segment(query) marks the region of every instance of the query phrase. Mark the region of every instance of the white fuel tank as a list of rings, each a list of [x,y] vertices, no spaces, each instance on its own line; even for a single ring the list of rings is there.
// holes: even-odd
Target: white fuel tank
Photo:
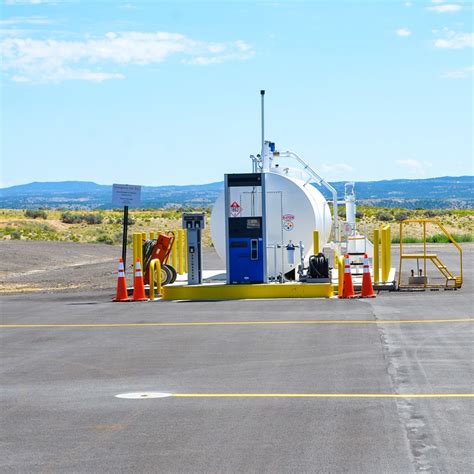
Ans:
[[[296,245],[303,241],[305,258],[313,254],[313,231],[318,230],[320,234],[320,248],[328,242],[331,233],[332,219],[330,209],[323,195],[311,184],[307,184],[301,179],[270,171],[266,173],[267,205],[267,265],[268,277],[272,279],[291,270],[295,266],[288,263],[286,247],[289,241]],[[224,193],[222,193],[213,206],[210,225],[213,244],[220,258],[225,262],[226,258],[225,226],[224,217]],[[260,203],[261,199],[253,200],[250,192],[242,192],[239,199],[240,209],[250,209],[255,201]],[[255,215],[261,215],[261,209],[255,208]],[[300,262],[296,258],[296,265]],[[299,249],[295,255],[299,255]]]

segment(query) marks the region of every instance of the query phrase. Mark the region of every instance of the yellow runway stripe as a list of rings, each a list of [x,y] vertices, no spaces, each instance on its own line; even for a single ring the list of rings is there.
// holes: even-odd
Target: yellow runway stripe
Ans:
[[[350,394],[350,393],[343,394],[329,393],[194,393],[174,393],[172,397],[189,398],[275,398],[470,398],[474,397],[473,393],[448,394],[444,393],[439,394],[423,393],[414,394],[380,393],[369,393],[365,394],[361,393]]]
[[[434,319],[418,320],[414,319],[404,320],[313,320],[259,321],[214,321],[204,322],[173,322],[139,323],[94,323],[72,324],[1,324],[0,328],[96,328],[119,327],[172,327],[195,326],[243,326],[284,325],[321,325],[344,324],[350,325],[365,324],[423,324],[452,323],[473,322],[474,318],[459,318],[457,319]]]

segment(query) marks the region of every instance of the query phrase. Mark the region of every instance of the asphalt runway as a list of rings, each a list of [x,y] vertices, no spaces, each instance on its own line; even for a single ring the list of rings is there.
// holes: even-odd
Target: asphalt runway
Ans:
[[[371,300],[284,300],[193,302],[111,303],[111,291],[1,296],[1,372],[2,390],[0,471],[5,472],[313,472],[407,473],[419,471],[440,472],[472,472],[473,400],[473,377],[472,245],[465,248],[465,286],[459,291],[412,293],[384,293]],[[166,398],[122,399],[116,394],[162,392],[172,395]]]

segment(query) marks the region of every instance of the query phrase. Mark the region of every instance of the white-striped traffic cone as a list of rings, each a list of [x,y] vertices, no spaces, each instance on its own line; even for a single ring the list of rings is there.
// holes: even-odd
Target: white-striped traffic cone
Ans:
[[[369,261],[367,253],[364,256],[362,285],[361,296],[363,298],[373,298],[377,295],[374,293],[371,276],[370,274]]]
[[[128,296],[124,266],[122,258],[119,259],[118,274],[117,287],[116,296],[113,301],[118,302],[126,302],[131,300]]]
[[[144,284],[140,261],[141,260],[137,259],[135,269],[134,285],[133,296],[133,301],[148,301],[145,293]]]
[[[342,295],[339,295],[339,298],[354,298],[355,296],[352,278],[350,262],[350,258],[348,254],[346,254],[344,259],[345,261],[344,271],[344,275],[343,290]]]

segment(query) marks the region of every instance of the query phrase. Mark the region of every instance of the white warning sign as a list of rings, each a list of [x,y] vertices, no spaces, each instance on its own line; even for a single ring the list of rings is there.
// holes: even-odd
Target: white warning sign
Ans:
[[[241,206],[235,201],[233,201],[230,206],[230,213],[232,217],[238,217],[240,214],[242,210]]]

